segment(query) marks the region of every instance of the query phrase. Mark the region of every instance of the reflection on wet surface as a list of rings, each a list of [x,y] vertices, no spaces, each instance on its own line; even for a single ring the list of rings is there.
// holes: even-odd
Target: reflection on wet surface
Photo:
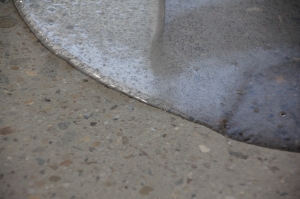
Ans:
[[[295,0],[249,1],[199,0],[150,0],[140,1],[136,0],[112,2],[107,0],[97,1],[81,1],[63,2],[55,0],[29,1],[16,1],[16,5],[28,24],[45,45],[79,69],[97,80],[138,99],[184,117],[192,121],[206,125],[231,138],[256,145],[292,151],[300,152],[300,2]]]

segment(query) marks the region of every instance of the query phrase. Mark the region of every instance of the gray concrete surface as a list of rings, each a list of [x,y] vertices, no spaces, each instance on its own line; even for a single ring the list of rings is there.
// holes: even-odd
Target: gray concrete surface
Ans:
[[[207,128],[139,102],[104,86],[96,82],[75,69],[67,63],[50,52],[41,44],[22,20],[11,1],[0,1],[0,8],[0,158],[0,199],[26,198],[33,199],[55,198],[53,199],[138,198],[160,199],[165,198],[178,199],[182,198],[217,199],[300,199],[300,154],[262,148],[231,140]]]

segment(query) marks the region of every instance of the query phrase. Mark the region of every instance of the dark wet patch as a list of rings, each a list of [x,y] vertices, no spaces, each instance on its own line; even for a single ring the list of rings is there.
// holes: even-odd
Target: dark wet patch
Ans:
[[[17,21],[14,19],[10,17],[0,17],[0,28],[10,28],[15,26],[16,24],[17,26]]]
[[[215,12],[210,12],[212,7],[208,5],[201,5],[197,2],[191,3],[183,3],[178,5],[170,1],[166,3],[166,18],[163,32],[154,39],[151,51],[151,63],[153,72],[157,80],[156,87],[159,93],[153,100],[161,99],[172,109],[162,108],[183,116],[191,121],[207,126],[233,139],[260,146],[300,152],[300,66],[300,31],[299,26],[294,19],[300,15],[291,2],[268,5],[262,3],[256,6],[265,11],[252,13],[251,7],[247,3],[243,5],[230,2],[223,4],[212,2]],[[264,8],[271,6],[286,14],[284,23],[269,10]],[[233,151],[231,155],[242,159],[246,159],[245,155]],[[261,26],[267,16],[274,23],[267,23]],[[187,10],[184,4],[189,4],[193,9]],[[245,36],[246,27],[251,33]],[[271,33],[277,28],[276,34]],[[247,21],[247,28],[243,21]]]
[[[226,131],[227,135],[231,138],[241,141],[266,147],[275,148],[292,151],[300,151],[300,102],[299,98],[300,92],[300,68],[288,59],[284,62],[265,69],[264,70],[252,71],[250,81],[254,83],[245,87],[246,93],[241,99],[239,106],[238,104],[234,115],[230,116]]]

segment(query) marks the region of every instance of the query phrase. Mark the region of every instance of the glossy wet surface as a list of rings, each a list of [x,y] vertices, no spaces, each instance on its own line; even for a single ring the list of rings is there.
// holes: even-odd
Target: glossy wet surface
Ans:
[[[21,14],[37,36],[47,47],[83,72],[108,85],[140,100],[184,117],[195,122],[207,125],[213,129],[234,139],[262,146],[300,152],[300,1],[220,1],[181,1],[169,0],[165,2],[156,0],[138,1],[83,1],[24,1],[16,0],[15,2]]]

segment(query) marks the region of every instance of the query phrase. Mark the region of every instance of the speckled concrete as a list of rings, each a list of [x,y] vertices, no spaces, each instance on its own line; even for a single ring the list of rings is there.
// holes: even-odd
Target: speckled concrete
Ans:
[[[16,199],[23,198],[34,199],[55,198],[78,199],[111,198],[190,199],[204,199],[208,198],[221,199],[300,199],[300,154],[262,148],[231,140],[203,126],[189,122],[181,118],[139,102],[104,86],[81,73],[46,49],[32,33],[22,20],[11,1],[1,1],[0,2],[0,121],[0,199]]]

